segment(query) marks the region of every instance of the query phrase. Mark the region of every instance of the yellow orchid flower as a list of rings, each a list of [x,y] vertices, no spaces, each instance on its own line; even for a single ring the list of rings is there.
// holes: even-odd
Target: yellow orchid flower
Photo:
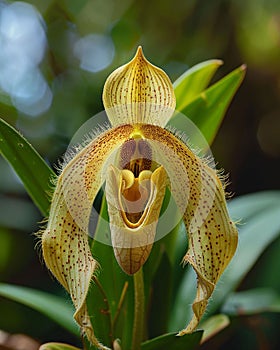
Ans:
[[[152,248],[158,223],[164,216],[161,211],[165,190],[169,189],[187,229],[189,246],[183,261],[191,264],[197,275],[197,292],[193,305],[193,318],[179,336],[194,331],[204,313],[209,299],[217,282],[233,256],[237,245],[237,231],[227,212],[224,188],[215,170],[209,167],[205,160],[200,159],[176,134],[164,128],[174,112],[176,102],[173,87],[167,75],[160,69],[149,63],[144,56],[141,47],[137,51],[132,61],[114,71],[108,78],[104,86],[103,101],[107,115],[112,126],[90,142],[67,162],[58,178],[53,196],[47,227],[42,234],[42,247],[45,263],[52,273],[70,294],[76,309],[74,318],[92,343],[100,349],[107,349],[95,337],[86,306],[86,298],[93,275],[98,267],[98,262],[92,257],[88,242],[89,221],[93,202],[101,186],[105,182],[105,193],[108,206],[112,244],[115,256],[121,268],[128,274],[135,274],[142,266],[148,258]]]

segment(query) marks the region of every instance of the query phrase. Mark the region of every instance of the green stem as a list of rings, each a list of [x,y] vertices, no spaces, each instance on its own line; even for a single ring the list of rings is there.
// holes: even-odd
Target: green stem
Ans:
[[[134,321],[133,326],[132,345],[131,349],[134,350],[140,350],[141,348],[141,343],[143,338],[144,324],[145,304],[144,287],[143,276],[142,267],[140,270],[133,275],[134,285]]]
[[[112,321],[112,329],[114,329],[115,325],[120,314],[120,313],[123,303],[124,302],[127,291],[129,285],[127,281],[126,281],[123,288],[120,299],[118,304],[116,313],[114,319]]]

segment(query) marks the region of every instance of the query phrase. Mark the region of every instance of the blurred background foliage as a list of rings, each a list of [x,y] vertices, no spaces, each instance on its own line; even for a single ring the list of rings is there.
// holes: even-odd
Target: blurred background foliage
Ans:
[[[199,62],[218,57],[225,62],[216,75],[216,80],[244,62],[249,67],[246,78],[229,110],[212,148],[215,159],[231,175],[229,189],[236,196],[261,190],[279,189],[280,131],[280,2],[276,0],[214,0],[210,1],[194,0],[184,1],[156,0],[152,1],[114,0],[35,0],[18,2],[0,1],[0,116],[19,130],[39,152],[49,164],[55,164],[62,155],[75,132],[88,118],[102,110],[101,94],[104,82],[109,73],[132,57],[138,45],[142,45],[149,60],[164,69],[173,81],[188,68]],[[64,293],[52,280],[46,270],[41,264],[34,246],[35,238],[32,233],[38,231],[38,222],[43,219],[28,197],[21,183],[5,160],[0,157],[0,281],[44,290]],[[280,322],[279,314],[262,314],[256,317],[237,318],[228,331],[218,338],[218,343],[203,345],[208,349],[236,348],[236,343],[244,343],[247,349],[270,349],[269,340],[272,336],[276,345]],[[42,341],[55,340],[71,342],[71,336],[40,314],[14,302],[0,298],[0,328],[11,333],[25,333]],[[280,293],[279,274],[279,259],[280,243],[279,238],[265,253],[240,287],[244,288],[272,286]]]

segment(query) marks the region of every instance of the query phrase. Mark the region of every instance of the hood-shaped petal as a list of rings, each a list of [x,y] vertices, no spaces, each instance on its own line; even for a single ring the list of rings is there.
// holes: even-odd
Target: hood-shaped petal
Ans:
[[[43,257],[48,268],[57,279],[70,294],[76,310],[74,317],[77,322],[90,341],[99,349],[107,349],[96,339],[87,310],[86,303],[86,297],[93,274],[97,267],[97,263],[92,256],[88,242],[88,225],[93,202],[96,195],[102,183],[102,169],[105,165],[107,159],[118,146],[128,139],[132,130],[131,126],[126,125],[107,131],[102,134],[76,155],[65,167],[58,178],[55,191],[53,195],[47,228],[42,233],[42,245]]]
[[[223,186],[215,171],[207,165],[205,161],[196,156],[184,143],[167,130],[151,125],[142,125],[139,129],[144,138],[150,141],[150,145],[155,153],[164,160],[166,173],[176,177],[170,179],[171,193],[182,213],[188,234],[189,247],[183,261],[192,265],[197,274],[197,292],[193,307],[194,316],[188,326],[178,334],[182,335],[192,332],[197,326],[206,308],[209,299],[217,282],[233,256],[237,246],[238,236],[236,228],[229,216],[226,205],[225,194]]]
[[[107,114],[110,121],[113,126],[124,124],[129,124],[144,123],[165,126],[175,110],[176,101],[174,92],[171,81],[164,71],[150,63],[144,56],[141,47],[139,47],[134,57],[129,63],[122,66],[115,70],[107,79],[104,86],[103,95],[103,103]]]

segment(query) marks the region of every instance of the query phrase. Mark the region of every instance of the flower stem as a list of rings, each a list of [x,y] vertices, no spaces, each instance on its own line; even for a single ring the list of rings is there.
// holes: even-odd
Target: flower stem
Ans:
[[[132,345],[131,349],[134,350],[140,350],[143,337],[144,325],[145,304],[144,287],[143,275],[142,268],[140,270],[133,275],[134,285],[134,321],[133,326]]]

